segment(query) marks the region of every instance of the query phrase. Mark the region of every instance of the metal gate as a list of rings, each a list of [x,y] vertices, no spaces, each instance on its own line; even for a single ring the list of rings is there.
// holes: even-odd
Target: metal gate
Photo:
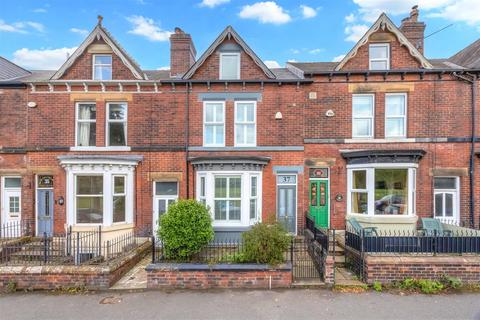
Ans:
[[[291,248],[290,257],[293,269],[293,282],[306,281],[322,280],[323,275],[324,259],[326,254],[320,245],[315,240],[302,237],[298,237],[294,239],[293,238]]]

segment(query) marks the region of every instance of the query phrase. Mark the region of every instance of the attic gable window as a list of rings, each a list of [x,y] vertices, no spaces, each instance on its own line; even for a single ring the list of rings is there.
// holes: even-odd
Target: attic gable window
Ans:
[[[221,53],[220,56],[220,67],[219,65],[220,73],[219,78],[222,80],[235,80],[240,79],[240,53]]]
[[[93,55],[93,80],[112,80],[112,56],[110,55]]]
[[[390,45],[387,43],[380,43],[376,44],[369,44],[369,70],[386,70],[390,69]]]

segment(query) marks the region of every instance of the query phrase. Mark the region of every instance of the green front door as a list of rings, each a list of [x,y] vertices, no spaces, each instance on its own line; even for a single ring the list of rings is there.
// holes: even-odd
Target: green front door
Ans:
[[[310,202],[309,208],[310,210],[310,215],[314,220],[316,226],[324,228],[328,228],[329,224],[329,199],[328,180],[310,180],[310,187],[309,191],[310,197],[309,196]]]

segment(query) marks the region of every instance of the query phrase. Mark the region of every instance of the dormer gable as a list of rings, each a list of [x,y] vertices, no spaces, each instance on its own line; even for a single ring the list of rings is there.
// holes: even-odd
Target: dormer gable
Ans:
[[[228,81],[233,80],[274,79],[276,78],[273,73],[263,62],[232,27],[228,26],[184,75],[182,79],[197,79],[224,80]]]
[[[344,58],[340,62],[336,67],[334,71],[359,70],[373,70],[418,69],[418,68],[429,69],[433,68],[431,64],[417,48],[388,17],[385,13],[382,13],[375,23],[371,27]]]
[[[99,16],[97,25],[82,43],[57,71],[51,78],[51,80],[69,79],[70,80],[96,80],[100,81],[117,80],[146,80],[147,77],[137,64],[102,25],[102,17]]]

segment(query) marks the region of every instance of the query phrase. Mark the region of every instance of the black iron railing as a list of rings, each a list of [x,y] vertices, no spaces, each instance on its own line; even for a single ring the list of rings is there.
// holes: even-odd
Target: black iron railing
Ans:
[[[33,236],[34,224],[34,220],[23,220],[19,221],[7,222],[0,225],[0,242],[4,242],[12,239],[29,236]]]
[[[335,230],[331,230],[322,228],[316,226],[314,221],[307,213],[306,218],[306,227],[313,235],[313,240],[317,242],[325,252],[325,254],[328,254],[330,247],[330,240],[334,240],[334,234]],[[333,236],[332,238],[330,237]]]
[[[421,231],[378,231],[375,233],[366,235],[347,228],[345,235],[345,245],[362,253],[397,253],[420,254],[480,254],[480,231],[469,229],[462,229],[439,232],[435,231],[428,233]]]

